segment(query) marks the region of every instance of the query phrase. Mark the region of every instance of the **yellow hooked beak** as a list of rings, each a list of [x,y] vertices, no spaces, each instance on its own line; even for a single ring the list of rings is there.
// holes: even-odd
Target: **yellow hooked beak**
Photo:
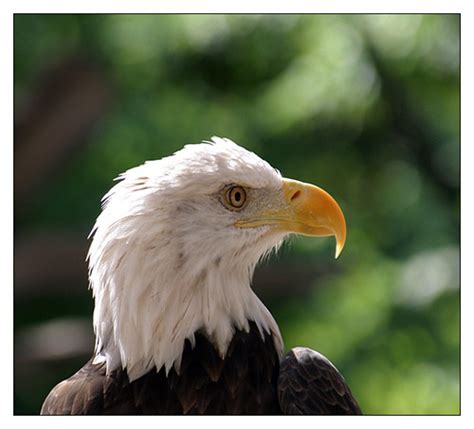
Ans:
[[[334,235],[336,239],[336,259],[340,254],[345,244],[346,234],[346,222],[342,211],[338,204],[330,194],[317,186],[290,179],[284,179],[282,189],[284,202],[277,208],[272,208],[252,219],[248,219],[236,222],[236,226],[243,228],[267,225],[274,226],[277,230],[311,236],[325,237]]]

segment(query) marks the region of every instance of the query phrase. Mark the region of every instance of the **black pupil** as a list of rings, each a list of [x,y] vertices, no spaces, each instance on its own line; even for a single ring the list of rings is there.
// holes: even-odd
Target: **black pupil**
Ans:
[[[237,202],[240,202],[241,198],[241,194],[238,190],[236,193],[235,191],[234,197]]]

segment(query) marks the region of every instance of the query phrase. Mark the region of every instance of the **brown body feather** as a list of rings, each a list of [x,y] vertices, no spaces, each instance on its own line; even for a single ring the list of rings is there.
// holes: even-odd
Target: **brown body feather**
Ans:
[[[76,414],[282,414],[302,413],[307,414],[359,414],[360,410],[342,377],[334,367],[317,361],[308,349],[300,349],[299,358],[292,351],[282,360],[282,372],[272,338],[267,334],[263,340],[255,324],[251,323],[249,332],[238,331],[234,336],[224,360],[219,357],[211,342],[203,335],[197,334],[195,348],[186,342],[179,375],[173,368],[167,377],[164,370],[151,372],[130,383],[126,372],[119,369],[106,376],[105,364],[93,364],[91,360],[73,376],[59,384],[50,392],[43,405],[41,413],[53,415]],[[300,358],[306,351],[311,355],[308,359]]]

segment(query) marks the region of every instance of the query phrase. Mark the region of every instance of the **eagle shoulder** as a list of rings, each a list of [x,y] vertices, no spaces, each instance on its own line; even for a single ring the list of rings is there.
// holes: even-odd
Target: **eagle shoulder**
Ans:
[[[111,393],[116,391],[122,387],[120,378],[107,376],[105,368],[105,364],[94,364],[91,359],[79,371],[69,378],[56,385],[51,391],[43,403],[41,410],[41,415],[84,415],[107,414],[113,410],[118,405],[113,398],[117,397]],[[132,407],[127,406],[128,399],[128,395],[123,395],[120,407],[122,411],[127,411],[131,413]]]
[[[337,369],[326,357],[315,351],[308,348],[298,347],[292,349],[288,354],[284,356],[281,362],[277,388],[279,401],[283,414],[307,414],[312,415],[333,414],[362,414],[359,406],[343,377]]]

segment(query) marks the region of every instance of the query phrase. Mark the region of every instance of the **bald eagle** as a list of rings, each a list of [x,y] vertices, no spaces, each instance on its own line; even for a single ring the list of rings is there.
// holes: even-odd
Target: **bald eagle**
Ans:
[[[336,258],[345,244],[346,226],[342,211],[334,199],[319,187],[284,178],[264,160],[226,138],[213,137],[210,142],[188,145],[173,155],[159,160],[149,161],[120,175],[119,182],[104,196],[102,210],[91,233],[93,237],[88,255],[90,284],[95,302],[93,322],[96,339],[94,354],[81,370],[52,389],[40,410],[43,414],[360,414],[360,409],[343,377],[329,360],[311,349],[298,347],[284,355],[283,341],[277,324],[269,311],[251,289],[251,279],[257,262],[274,249],[291,233],[313,236],[336,236]]]

